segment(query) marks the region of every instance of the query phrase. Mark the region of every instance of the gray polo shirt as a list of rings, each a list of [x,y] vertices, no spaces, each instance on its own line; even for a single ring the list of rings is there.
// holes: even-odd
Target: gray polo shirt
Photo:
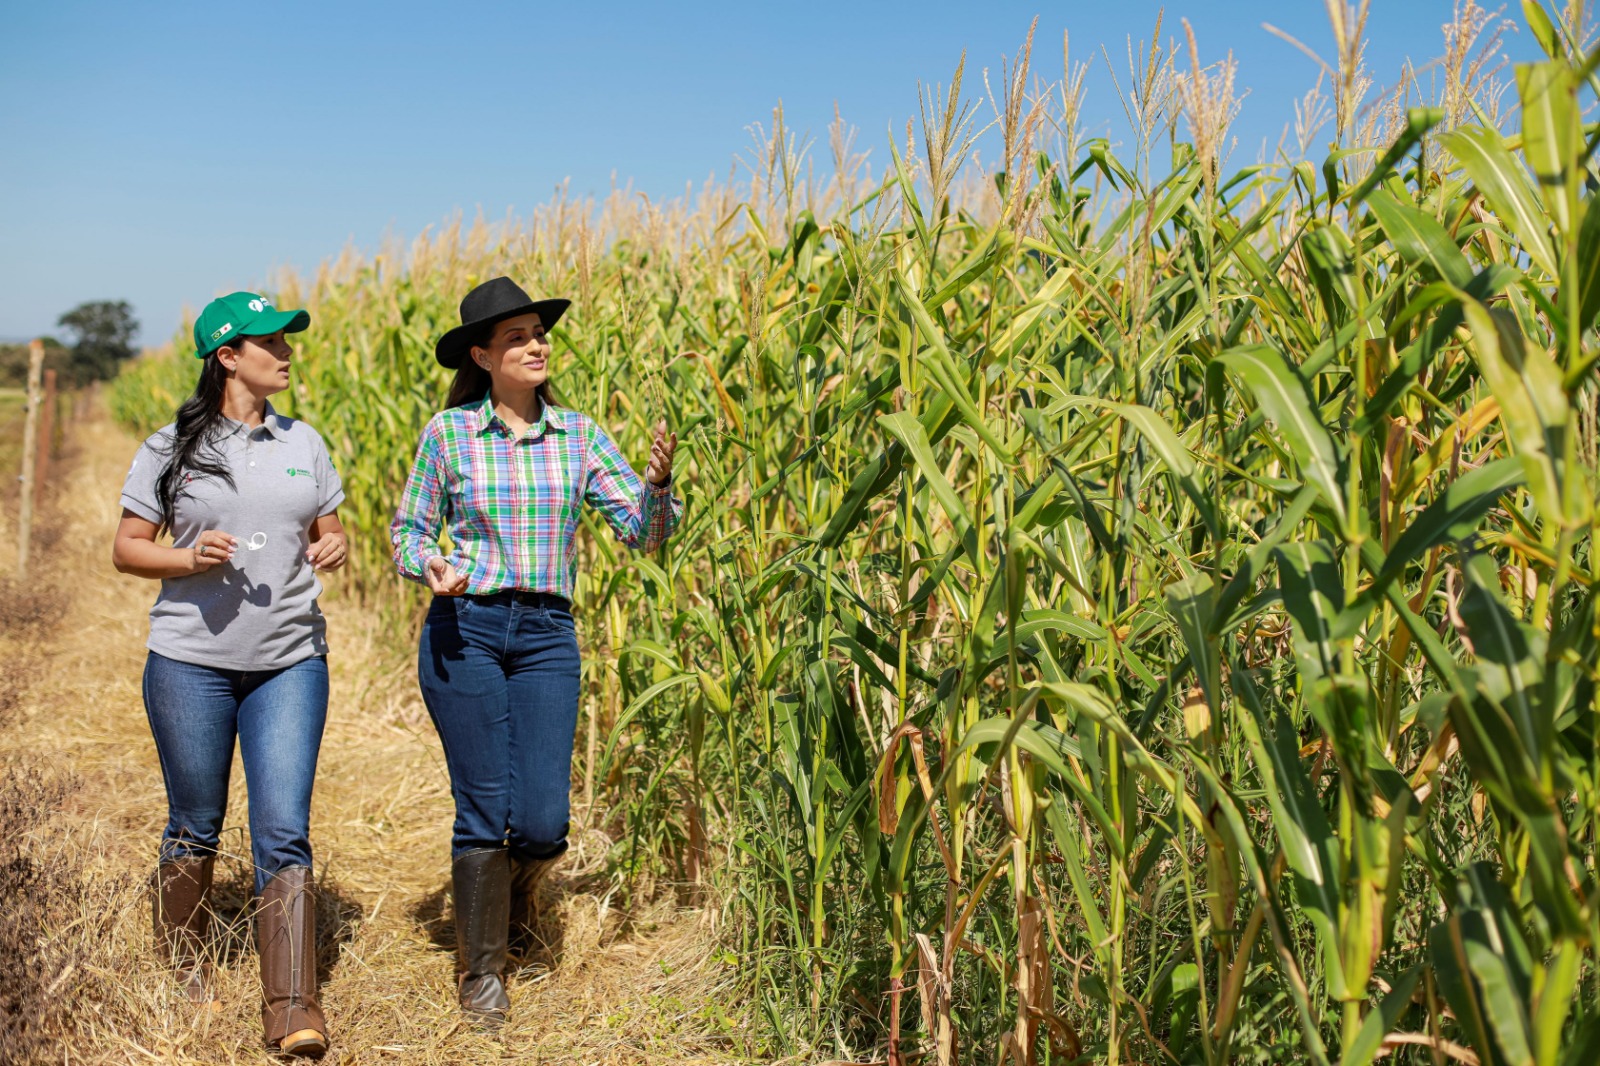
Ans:
[[[320,434],[305,423],[277,414],[268,403],[263,424],[253,429],[224,418],[214,445],[233,474],[234,487],[212,477],[194,476],[176,502],[173,544],[190,548],[208,528],[233,535],[238,541],[234,559],[192,575],[165,579],[150,615],[149,649],[170,659],[222,669],[264,670],[281,668],[327,651],[324,619],[315,601],[323,588],[306,556],[313,520],[334,511],[345,496]],[[141,446],[129,470],[121,496],[121,507],[154,523],[161,522],[154,488],[169,454],[174,428],[170,424],[149,437]]]

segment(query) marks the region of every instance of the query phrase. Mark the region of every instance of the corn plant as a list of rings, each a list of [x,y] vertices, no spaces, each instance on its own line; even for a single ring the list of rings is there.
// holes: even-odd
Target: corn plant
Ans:
[[[445,391],[429,353],[466,288],[500,271],[578,300],[559,332],[558,396],[604,421],[635,456],[663,413],[686,440],[684,526],[662,554],[636,558],[588,525],[579,594],[587,674],[575,780],[630,892],[681,890],[722,915],[718,935],[746,973],[754,1052],[938,1062],[1465,1063],[1572,1066],[1600,1060],[1596,823],[1600,794],[1595,558],[1600,208],[1596,208],[1596,52],[1580,6],[1556,20],[1530,0],[1523,18],[1548,57],[1499,84],[1461,43],[1487,24],[1470,4],[1453,28],[1440,98],[1366,100],[1359,39],[1366,10],[1331,4],[1339,47],[1330,154],[1225,170],[1234,75],[1155,35],[1131,54],[1124,102],[1135,133],[1129,158],[1076,130],[1083,76],[1064,51],[1059,92],[1033,93],[1032,33],[991,97],[996,129],[982,130],[958,69],[874,176],[835,131],[836,178],[813,185],[781,114],[755,151],[750,183],[659,206],[620,192],[602,206],[560,199],[522,225],[447,229],[369,261],[350,255],[310,280],[284,279],[278,302],[312,309],[290,405],[324,431],[347,483],[354,594],[414,625],[420,596],[390,576],[385,529],[417,434]],[[148,357],[118,380],[114,410],[141,431],[166,418],[194,368],[177,357]],[[981,136],[999,137],[1001,168],[982,173],[969,156]]]

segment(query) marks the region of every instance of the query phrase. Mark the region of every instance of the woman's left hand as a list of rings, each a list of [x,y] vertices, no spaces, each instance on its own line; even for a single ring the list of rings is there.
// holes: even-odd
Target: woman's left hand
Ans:
[[[306,552],[306,557],[316,570],[335,570],[343,565],[347,558],[347,543],[343,533],[330,531],[317,540],[311,543]]]
[[[674,453],[677,443],[676,433],[668,433],[666,420],[662,419],[656,424],[646,476],[650,483],[658,486],[666,484],[671,479]]]

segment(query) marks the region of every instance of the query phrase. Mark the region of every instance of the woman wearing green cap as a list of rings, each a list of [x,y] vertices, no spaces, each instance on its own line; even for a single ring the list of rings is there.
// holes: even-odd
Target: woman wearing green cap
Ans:
[[[145,440],[127,473],[112,560],[119,571],[162,581],[152,612],[142,691],[170,806],[152,889],[157,939],[192,1002],[210,1002],[207,902],[227,799],[236,738],[247,778],[265,1034],[268,1047],[283,1054],[319,1058],[328,1047],[326,1024],[317,1001],[312,855],[308,838],[310,795],[328,701],[327,647],[316,570],[334,570],[346,561],[346,538],[336,511],[345,494],[320,435],[305,423],[277,414],[267,398],[287,388],[293,349],[286,337],[310,326],[306,311],[279,311],[261,294],[235,293],[210,302],[195,324],[196,356],[202,360],[196,391],[177,409],[176,420]],[[156,542],[163,531],[172,534],[170,547]]]

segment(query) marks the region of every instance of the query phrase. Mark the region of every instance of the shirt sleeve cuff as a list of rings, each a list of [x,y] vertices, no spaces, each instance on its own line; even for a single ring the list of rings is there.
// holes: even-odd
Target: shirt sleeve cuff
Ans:
[[[671,474],[664,483],[657,484],[646,479],[645,482],[648,492],[652,495],[659,497],[670,495],[673,484],[673,478]]]
[[[159,525],[162,519],[160,511],[148,502],[123,494],[120,499],[120,503],[123,508],[144,519]]]

